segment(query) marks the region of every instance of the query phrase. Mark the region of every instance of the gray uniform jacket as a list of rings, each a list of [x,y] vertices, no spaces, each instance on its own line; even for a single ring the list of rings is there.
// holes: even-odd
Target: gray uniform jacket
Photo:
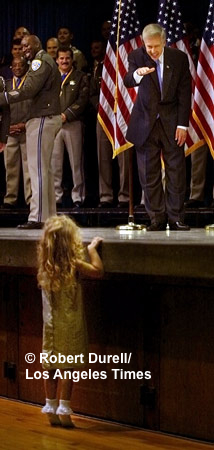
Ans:
[[[10,105],[10,121],[11,125],[21,123],[26,123],[30,116],[30,113],[32,101],[33,100],[29,99],[21,102],[20,102]],[[6,81],[6,85],[7,91],[10,91],[13,87],[13,81],[14,80],[10,79]]]
[[[93,105],[94,108],[97,113],[98,110],[99,102],[100,88],[102,79],[103,61],[102,61],[100,62],[99,62],[96,68],[95,73],[92,74],[90,81],[90,104]]]
[[[30,118],[38,118],[44,116],[60,115],[60,107],[59,96],[61,84],[61,80],[59,71],[55,62],[51,56],[47,54],[44,50],[40,50],[36,55],[30,66],[25,82],[20,89],[15,89],[10,91],[6,94],[0,94],[0,105],[16,103],[28,99],[33,99],[32,106],[31,104]]]
[[[10,112],[9,105],[8,107],[7,105],[0,108],[0,142],[6,143],[9,131],[10,121]],[[3,78],[1,76],[0,79],[0,92],[6,91],[5,90],[5,82]],[[4,95],[4,94],[5,93],[1,94]]]
[[[78,120],[82,120],[85,109],[88,102],[89,96],[89,85],[88,78],[86,74],[78,70],[73,70],[69,77],[65,81],[62,87],[60,96],[61,112],[65,114],[68,122]]]

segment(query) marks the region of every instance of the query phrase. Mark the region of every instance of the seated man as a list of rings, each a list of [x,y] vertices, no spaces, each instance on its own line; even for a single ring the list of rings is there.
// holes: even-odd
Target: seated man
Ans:
[[[4,154],[4,158],[6,173],[6,194],[4,198],[4,202],[3,207],[12,208],[17,205],[19,190],[21,169],[21,165],[23,170],[24,195],[26,204],[30,204],[31,192],[31,187],[27,161],[26,136],[25,124],[29,118],[30,114],[31,100],[25,100],[19,103],[10,105],[11,121],[8,140]],[[28,69],[28,62],[21,56],[13,58],[12,65],[13,78],[11,80],[7,80],[6,84],[8,91],[14,88],[20,89],[24,83]]]
[[[65,145],[69,156],[70,164],[72,171],[73,180],[72,199],[75,206],[81,206],[85,198],[85,186],[83,160],[83,114],[88,101],[89,92],[88,79],[86,75],[73,67],[73,53],[70,47],[60,47],[57,52],[57,62],[62,79],[60,98],[62,123],[62,127],[55,139],[52,160],[52,166],[54,178],[56,201],[59,205],[62,202],[63,190],[61,185],[62,181],[64,146]]]

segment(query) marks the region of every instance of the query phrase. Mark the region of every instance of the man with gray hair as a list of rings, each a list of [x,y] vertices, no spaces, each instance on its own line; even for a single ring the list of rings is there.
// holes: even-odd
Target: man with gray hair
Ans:
[[[190,228],[183,223],[184,213],[185,183],[186,183],[184,145],[186,138],[191,105],[191,79],[187,55],[180,50],[166,47],[166,37],[165,30],[158,24],[148,24],[143,31],[143,36],[144,45],[130,53],[128,57],[129,63],[129,68],[124,80],[126,87],[139,86],[137,98],[132,111],[127,133],[127,139],[135,145],[136,150],[139,176],[142,188],[145,194],[145,207],[152,224],[147,228],[148,231],[158,231],[165,230],[168,221],[170,230],[186,231]],[[165,164],[166,180],[165,193],[163,190],[161,172],[161,155]]]

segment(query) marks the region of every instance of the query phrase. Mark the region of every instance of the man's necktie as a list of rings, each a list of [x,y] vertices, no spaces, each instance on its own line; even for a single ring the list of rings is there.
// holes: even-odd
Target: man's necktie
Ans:
[[[161,94],[162,92],[162,80],[161,71],[160,62],[158,59],[156,62],[157,72],[159,83]]]
[[[17,77],[16,82],[16,87],[18,88],[21,82],[21,78]]]
[[[63,82],[67,75],[68,74],[61,74],[61,78],[62,82]]]

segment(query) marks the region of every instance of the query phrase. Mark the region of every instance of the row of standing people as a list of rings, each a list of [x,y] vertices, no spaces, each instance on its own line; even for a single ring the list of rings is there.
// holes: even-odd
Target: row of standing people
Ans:
[[[62,186],[64,143],[68,152],[73,178],[72,200],[75,204],[82,205],[85,198],[85,187],[83,159],[84,114],[90,96],[91,102],[91,108],[88,112],[96,117],[103,60],[96,64],[91,77],[90,84],[86,74],[73,68],[72,49],[63,47],[58,53],[57,61],[62,80],[60,96],[62,127],[55,140],[52,161],[55,183],[56,200],[59,205],[62,201],[63,191]],[[25,134],[25,123],[30,114],[31,100],[29,99],[18,103],[11,105],[11,122],[10,133],[5,154],[6,179],[7,191],[4,200],[4,207],[11,207],[17,204],[20,174],[20,163],[22,158],[25,199],[26,203],[30,203],[30,186],[27,165]],[[99,124],[97,122],[97,135],[98,157],[100,172],[100,195],[101,205],[111,206],[113,200],[112,177],[112,150],[109,142]],[[25,82],[28,66],[25,59],[21,57],[15,57],[12,63],[13,78],[7,81],[6,85],[8,90],[15,88],[20,89]],[[127,162],[127,156],[123,155],[119,158],[121,184],[123,189],[119,193],[119,201],[128,202],[128,165],[124,168],[124,161]],[[94,42],[94,47],[98,47],[103,42]],[[126,182],[126,192],[123,187]]]
[[[72,63],[72,50],[68,49],[64,53],[64,57],[57,57],[57,61],[61,74],[66,78],[62,82],[60,95],[62,127],[55,140],[52,162],[55,178],[55,190],[57,202],[61,204],[62,194],[63,194],[61,185],[62,179],[62,174],[64,143],[66,144],[72,169],[74,185],[72,193],[73,202],[79,207],[83,204],[85,197],[85,183],[84,178],[82,146],[83,142],[83,114],[89,98],[91,103],[96,113],[98,102],[104,52],[102,54],[102,42],[97,41],[91,44],[95,48],[97,44],[101,44],[101,50],[98,58],[94,58],[95,65],[92,68],[91,74],[90,87],[86,76],[82,71],[78,82],[76,77],[79,72]],[[99,170],[99,178],[100,206],[112,207],[113,201],[112,176],[112,151],[111,146],[102,129],[98,121],[97,123],[97,143]],[[118,158],[120,170],[120,187],[118,195],[119,204],[123,205],[127,205],[128,201],[128,170],[127,151]],[[23,137],[22,131],[15,126],[15,130],[11,128],[11,142],[19,134]],[[24,169],[24,186],[29,186],[28,180],[26,183],[27,173]],[[6,193],[5,201],[6,205],[10,203]],[[28,204],[29,196],[27,193],[25,197]],[[67,103],[68,97],[71,102],[69,106]],[[67,106],[67,113],[62,112]],[[6,163],[6,169],[9,165],[5,157]],[[71,105],[72,112],[68,110]],[[18,107],[18,104],[12,106]]]
[[[89,99],[89,85],[88,78],[83,72],[76,69],[75,65],[72,64],[72,49],[67,48],[65,52],[61,53],[57,60],[62,77],[60,96],[62,124],[62,128],[56,137],[54,148],[52,162],[55,175],[55,187],[57,203],[61,202],[63,192],[61,186],[64,142],[68,151],[73,175],[74,186],[72,192],[72,200],[79,206],[84,202],[85,193],[82,146],[83,142],[83,114]],[[21,148],[24,172],[24,177],[25,199],[28,204],[30,199],[29,188],[29,178],[26,163],[26,150],[24,142],[25,137],[24,128],[24,113],[25,119],[29,117],[30,99],[20,103],[11,104],[12,116],[11,129],[7,149],[5,153],[5,162],[7,174],[7,192],[4,200],[5,206],[11,206],[15,204],[17,200],[19,181],[19,170],[20,158],[14,154],[15,146]],[[112,177],[112,150],[109,142],[102,131],[97,124],[98,148],[98,157],[100,169],[100,193],[101,205],[111,206],[113,200]],[[94,41],[92,44],[92,55],[94,58],[94,64],[92,68],[91,81],[93,86],[91,98],[93,97],[91,104],[96,114],[100,85],[102,65],[105,51],[105,47],[102,41]],[[25,82],[27,66],[23,60],[15,58],[13,64],[13,79],[7,82],[7,88],[25,89]],[[126,179],[126,191],[121,201],[127,204],[128,198],[128,187],[127,176]],[[127,162],[127,157],[121,156],[122,166],[124,158]],[[124,178],[124,170],[121,170],[122,178]],[[28,39],[30,35],[25,35],[24,40]],[[127,170],[128,166],[126,164],[126,175],[129,175]],[[12,187],[13,192],[11,197],[10,191]],[[35,73],[38,70],[33,69]],[[9,184],[12,179],[12,185]],[[20,119],[19,112],[22,116]]]

